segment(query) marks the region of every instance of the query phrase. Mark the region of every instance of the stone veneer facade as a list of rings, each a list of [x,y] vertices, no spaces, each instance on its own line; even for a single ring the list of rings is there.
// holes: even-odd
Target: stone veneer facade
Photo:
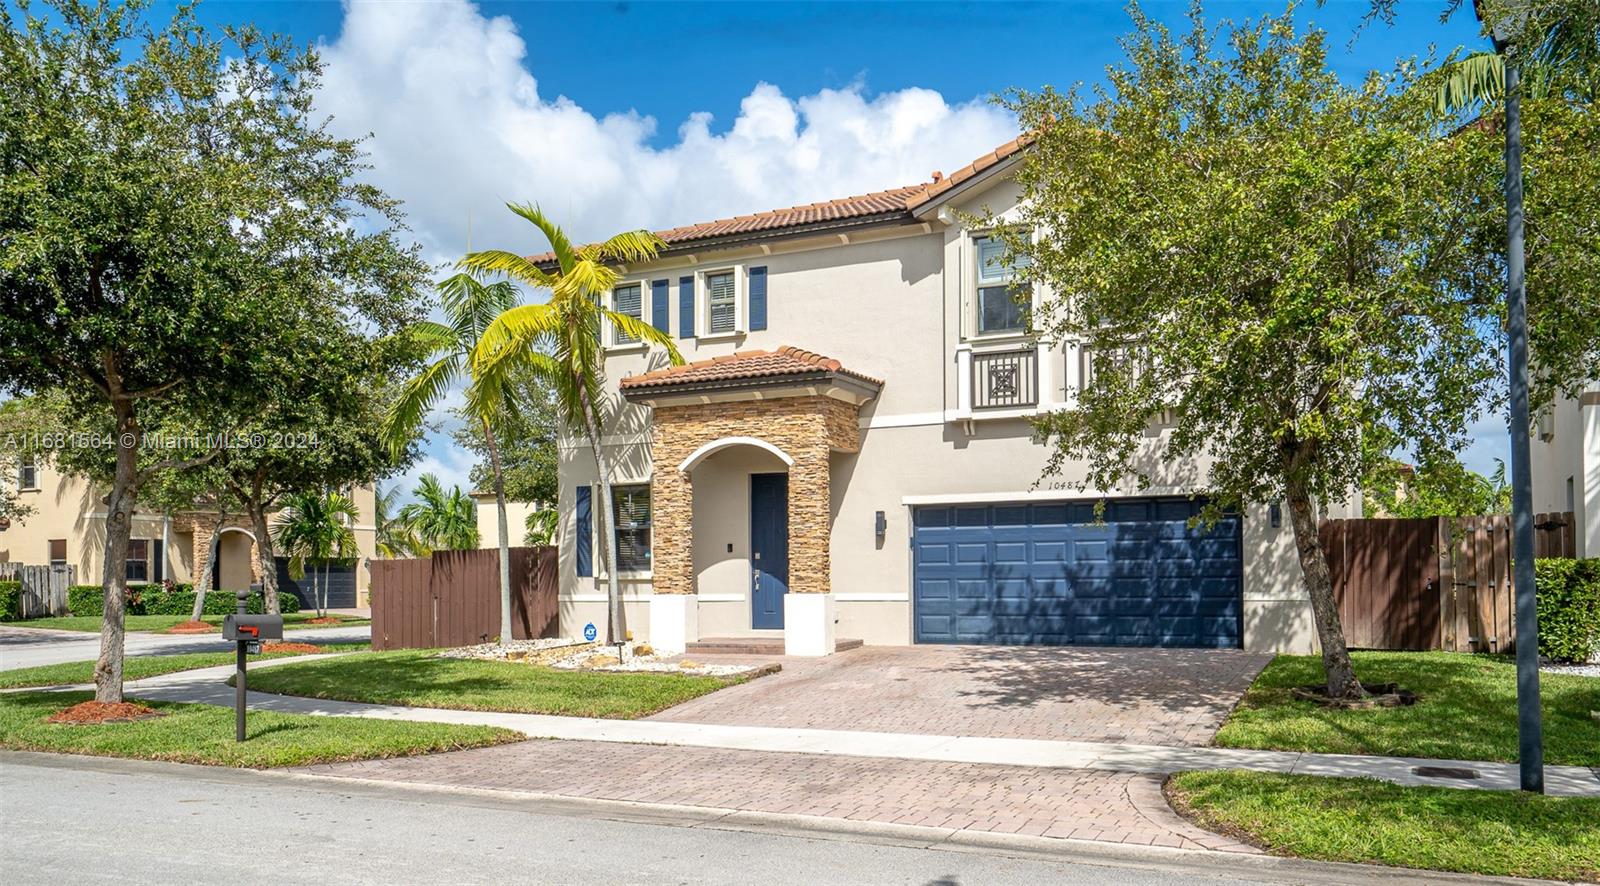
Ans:
[[[773,445],[794,460],[788,471],[789,593],[829,593],[831,517],[830,453],[859,451],[858,406],[832,397],[810,393],[731,402],[657,406],[653,409],[651,439],[653,468],[651,483],[654,528],[653,589],[656,594],[692,594],[696,593],[693,558],[693,476],[677,468],[703,445],[728,437],[752,437]]]
[[[191,551],[192,575],[197,582],[210,558],[212,536],[217,530],[218,523],[217,518],[203,515],[190,515],[187,528],[191,533]],[[262,574],[259,555],[255,542],[251,533],[251,550],[249,560],[253,585],[262,583]],[[223,529],[245,531],[243,526],[230,524]]]

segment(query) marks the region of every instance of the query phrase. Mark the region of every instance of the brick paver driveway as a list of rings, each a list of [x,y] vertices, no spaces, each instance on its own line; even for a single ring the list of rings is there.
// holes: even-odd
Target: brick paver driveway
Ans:
[[[927,734],[1196,746],[1206,744],[1271,656],[1230,650],[944,646],[864,647],[821,659],[783,659],[783,672],[708,695],[661,713],[653,719],[717,724],[836,729]]]
[[[674,804],[1137,844],[1252,852],[1251,848],[1188,824],[1170,810],[1160,792],[1160,777],[1120,773],[595,742],[534,740],[506,746],[417,757],[307,767],[303,771],[320,775],[551,794],[585,798]]]

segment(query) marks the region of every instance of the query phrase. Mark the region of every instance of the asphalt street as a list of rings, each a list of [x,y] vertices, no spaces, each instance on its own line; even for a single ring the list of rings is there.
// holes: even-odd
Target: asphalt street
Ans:
[[[676,807],[648,807],[478,792],[453,792],[197,767],[5,752],[0,758],[0,867],[7,884],[310,882],[326,883],[525,883],[593,886],[623,884],[919,884],[923,886],[1095,884],[1360,883],[1422,883],[1418,873],[1211,853],[1097,848],[1091,844],[1045,851],[969,845],[919,845],[915,835],[844,831],[852,822],[808,834],[805,823],[774,824]]]

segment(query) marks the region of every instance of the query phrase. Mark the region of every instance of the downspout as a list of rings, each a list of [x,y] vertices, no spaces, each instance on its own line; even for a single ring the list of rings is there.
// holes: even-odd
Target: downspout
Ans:
[[[162,583],[172,579],[170,547],[170,511],[164,511],[162,529]]]

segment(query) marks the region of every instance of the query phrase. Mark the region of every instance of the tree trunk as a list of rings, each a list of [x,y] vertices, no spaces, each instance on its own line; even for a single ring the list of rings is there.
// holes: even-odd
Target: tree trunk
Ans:
[[[512,625],[512,602],[510,584],[509,543],[507,509],[502,470],[495,437],[487,419],[483,419],[483,430],[492,468],[498,515],[498,548],[499,552],[501,615],[500,624],[500,643],[505,644],[513,640]]]
[[[107,504],[102,584],[104,601],[100,648],[95,667],[95,700],[107,703],[123,702],[123,675],[125,632],[126,562],[136,481],[139,446],[139,429],[132,400],[121,396],[118,388],[113,388],[112,399],[117,447],[114,478]]]
[[[330,565],[329,558],[324,558],[321,588],[320,607],[317,617],[324,617],[328,614],[329,605]]]
[[[1288,492],[1288,504],[1304,584],[1312,605],[1314,620],[1321,648],[1327,691],[1330,698],[1360,698],[1367,694],[1357,680],[1346,644],[1334,595],[1325,551],[1321,544],[1310,494],[1302,484],[1290,482]]]
[[[264,505],[259,500],[259,486],[256,490],[257,495],[248,505],[256,540],[256,547],[258,562],[262,577],[262,587],[264,611],[269,614],[279,614],[278,590],[275,560],[269,526]]]
[[[616,539],[609,464],[604,454],[595,408],[580,380],[575,380],[580,386],[580,397],[586,434],[595,460],[600,483],[600,514],[597,524],[601,558],[607,573],[608,617],[607,642],[612,645],[622,642],[626,639],[616,555]]]
[[[202,568],[198,580],[195,585],[195,600],[192,612],[192,621],[199,621],[203,617],[205,597],[212,583],[220,548],[220,529],[226,518],[225,510],[219,508],[217,512],[217,523],[212,532],[209,542],[209,556]]]

